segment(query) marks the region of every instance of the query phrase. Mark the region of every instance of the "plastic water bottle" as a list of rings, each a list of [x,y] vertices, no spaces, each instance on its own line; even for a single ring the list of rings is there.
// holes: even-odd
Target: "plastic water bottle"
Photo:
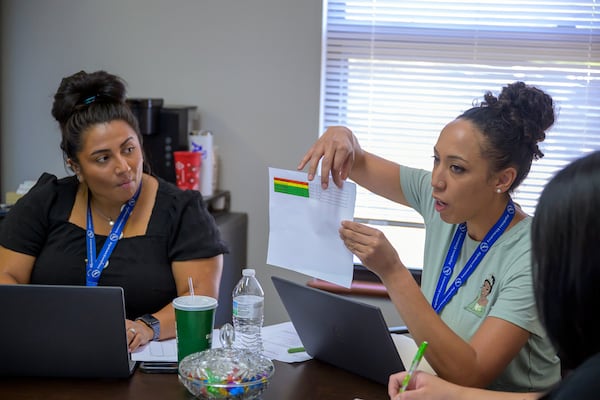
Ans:
[[[254,269],[244,269],[242,272],[242,277],[235,287],[232,294],[233,302],[233,313],[232,317],[235,335],[234,346],[236,348],[246,349],[252,352],[261,354],[263,350],[262,336],[261,332],[264,318],[264,292],[260,284],[256,278]]]

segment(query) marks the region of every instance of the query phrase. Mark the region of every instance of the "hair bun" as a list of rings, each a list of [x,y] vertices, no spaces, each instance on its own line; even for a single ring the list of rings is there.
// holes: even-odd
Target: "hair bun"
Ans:
[[[62,125],[66,124],[70,117],[82,108],[86,108],[94,103],[125,103],[126,97],[126,87],[124,81],[115,75],[110,74],[104,71],[98,71],[91,73],[80,71],[68,77],[63,78],[54,97],[54,101],[52,112],[53,117]]]
[[[545,131],[551,127],[555,121],[555,114],[553,101],[551,97],[540,89],[528,85],[523,82],[515,82],[504,87],[497,99],[490,92],[486,93],[484,104],[493,109],[506,121],[517,128],[517,132],[521,132],[521,141],[527,144],[534,154],[536,158],[542,157],[543,153],[539,149],[537,144],[545,139]]]

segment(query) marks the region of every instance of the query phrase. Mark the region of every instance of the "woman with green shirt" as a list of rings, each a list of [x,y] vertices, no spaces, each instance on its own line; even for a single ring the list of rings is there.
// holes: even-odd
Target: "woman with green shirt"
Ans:
[[[330,127],[307,152],[297,168],[308,167],[308,179],[313,180],[321,160],[321,185],[328,187],[330,173],[335,184],[341,186],[346,178],[385,198],[413,208],[422,215],[426,226],[425,251],[421,288],[417,284],[393,247],[380,230],[350,221],[341,222],[340,237],[361,262],[380,277],[403,320],[417,343],[429,341],[426,359],[440,377],[462,385],[523,392],[547,389],[560,379],[560,363],[539,322],[535,306],[531,273],[530,217],[513,202],[510,195],[528,174],[533,160],[543,156],[537,145],[554,122],[554,108],[552,98],[537,88],[518,82],[505,86],[497,98],[489,91],[481,103],[465,112],[443,128],[433,149],[433,168],[431,172],[403,166],[363,150],[350,130],[344,127]]]
[[[597,294],[597,289],[600,284],[600,248],[598,244],[598,232],[600,228],[600,213],[597,208],[600,195],[600,150],[574,161],[558,173],[546,186],[540,197],[532,224],[532,242],[534,289],[537,307],[549,336],[560,354],[563,368],[567,371],[563,380],[549,391],[542,393],[517,393],[495,392],[455,385],[423,372],[418,372],[411,377],[407,392],[398,393],[406,376],[405,372],[391,375],[387,393],[395,400],[467,400],[471,399],[526,400],[540,399],[549,400],[596,400],[600,391],[600,381],[597,376],[600,369],[600,321],[597,317],[597,311],[600,306],[600,298]]]

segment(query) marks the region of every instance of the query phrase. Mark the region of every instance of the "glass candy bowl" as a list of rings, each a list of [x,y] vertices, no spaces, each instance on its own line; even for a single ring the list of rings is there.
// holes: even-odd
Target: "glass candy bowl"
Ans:
[[[225,324],[220,331],[220,336],[223,348],[211,349],[188,355],[179,363],[179,379],[190,393],[199,399],[214,400],[212,399],[245,400],[257,399],[266,388],[274,372],[274,365],[269,359],[259,354],[255,354],[246,350],[232,348],[234,334],[232,324]]]

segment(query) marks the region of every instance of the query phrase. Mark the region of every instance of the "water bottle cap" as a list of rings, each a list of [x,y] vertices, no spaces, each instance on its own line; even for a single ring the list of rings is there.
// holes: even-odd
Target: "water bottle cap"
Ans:
[[[250,269],[246,268],[248,269],[243,269],[242,272],[243,276],[255,276],[255,271],[254,269]]]

